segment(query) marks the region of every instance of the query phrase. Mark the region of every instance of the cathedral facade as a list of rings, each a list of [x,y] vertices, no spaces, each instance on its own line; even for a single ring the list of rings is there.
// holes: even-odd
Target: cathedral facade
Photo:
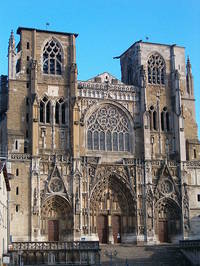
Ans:
[[[39,241],[98,240],[102,243],[151,243],[176,242],[182,239],[194,239],[200,237],[200,145],[197,134],[193,80],[189,58],[185,64],[185,51],[183,47],[139,41],[135,43],[121,55],[114,58],[120,60],[121,68],[121,81],[106,72],[86,81],[77,81],[76,47],[75,42],[78,34],[47,31],[29,28],[18,28],[17,32],[20,36],[19,44],[15,45],[14,33],[10,36],[8,54],[9,67],[8,80],[8,108],[1,121],[1,150],[8,153],[8,166],[14,177],[11,181],[10,220],[10,232],[13,241]]]

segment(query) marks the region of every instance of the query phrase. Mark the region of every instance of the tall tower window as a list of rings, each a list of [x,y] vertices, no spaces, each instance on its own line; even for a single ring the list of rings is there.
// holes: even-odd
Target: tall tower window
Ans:
[[[62,123],[63,125],[66,124],[66,102],[63,102],[65,101],[61,98],[62,99],[58,99],[60,100],[56,102],[55,111],[55,123],[57,124]]]
[[[164,131],[170,131],[170,121],[169,114],[167,108],[168,107],[164,107],[162,112],[161,113],[161,130]]]
[[[157,112],[155,111],[153,106],[151,106],[149,111],[150,117],[150,130],[157,130]]]
[[[148,60],[148,83],[153,84],[159,84],[164,85],[165,83],[165,64],[164,60],[159,54],[155,53],[156,54],[151,55]]]
[[[50,123],[51,111],[51,104],[47,97],[44,97],[40,102],[40,122],[43,123]]]
[[[50,123],[50,108],[51,110],[50,105],[50,101],[48,101],[48,103],[46,105],[46,123]]]
[[[43,52],[43,73],[46,74],[61,75],[62,61],[62,57],[61,46],[56,40],[52,39],[49,41],[48,41],[44,47]]]

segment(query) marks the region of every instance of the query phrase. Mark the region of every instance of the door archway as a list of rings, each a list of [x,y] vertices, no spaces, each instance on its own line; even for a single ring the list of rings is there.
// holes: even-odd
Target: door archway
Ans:
[[[128,233],[134,233],[136,225],[135,208],[135,202],[133,194],[130,188],[125,180],[119,177],[115,174],[111,174],[110,176],[105,177],[97,183],[92,192],[90,199],[90,207],[91,229],[92,233],[96,233],[98,235],[100,243],[120,243],[123,239],[123,234]]]
[[[45,239],[49,241],[59,241],[70,240],[72,239],[72,235],[73,217],[72,209],[69,203],[64,197],[58,195],[54,195],[49,197],[48,197],[44,202],[42,206],[41,215],[42,219],[41,220],[41,232]]]
[[[156,233],[158,237],[159,242],[163,243],[168,242],[173,242],[173,241],[177,236],[181,234],[181,210],[177,203],[173,200],[171,199],[166,198],[159,200],[157,204],[155,205],[156,219]]]

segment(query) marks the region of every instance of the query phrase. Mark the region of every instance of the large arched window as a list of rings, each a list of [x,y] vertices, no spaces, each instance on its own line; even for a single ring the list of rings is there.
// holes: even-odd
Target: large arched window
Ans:
[[[155,53],[156,54],[151,55],[148,60],[148,83],[153,84],[160,84],[164,85],[165,83],[165,64],[164,60],[159,54]]]
[[[46,74],[61,75],[62,73],[62,56],[61,47],[59,43],[56,40],[52,39],[49,41],[48,41],[44,47],[43,52],[43,73]]]
[[[131,151],[130,136],[131,129],[127,118],[123,112],[115,106],[107,104],[97,110],[88,118],[87,123],[87,146],[88,150],[114,151]]]

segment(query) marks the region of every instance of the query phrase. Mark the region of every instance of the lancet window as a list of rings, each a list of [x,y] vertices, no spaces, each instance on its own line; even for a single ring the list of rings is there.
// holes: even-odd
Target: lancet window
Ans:
[[[148,60],[148,83],[153,84],[160,84],[164,85],[165,83],[165,64],[164,60],[159,54],[155,53],[156,54],[151,55]]]
[[[161,127],[162,131],[170,131],[170,122],[169,113],[167,109],[167,107],[164,107],[162,112],[161,113]]]
[[[40,102],[40,122],[43,123],[50,123],[51,109],[51,104],[47,97],[44,97]]]
[[[114,106],[108,105],[104,105],[106,106],[101,107],[91,115],[87,121],[87,147],[89,150],[112,151],[131,151],[130,135],[130,131],[131,132],[129,123],[127,118],[122,111]]]
[[[157,130],[157,113],[153,106],[151,106],[149,110],[150,118],[150,130]]]
[[[66,122],[66,104],[62,98],[60,99],[58,99],[60,100],[56,102],[55,111],[55,123],[58,124],[65,124]]]
[[[62,73],[62,52],[60,44],[55,40],[53,39],[49,40],[44,47],[43,52],[43,73],[46,74],[61,75]]]

